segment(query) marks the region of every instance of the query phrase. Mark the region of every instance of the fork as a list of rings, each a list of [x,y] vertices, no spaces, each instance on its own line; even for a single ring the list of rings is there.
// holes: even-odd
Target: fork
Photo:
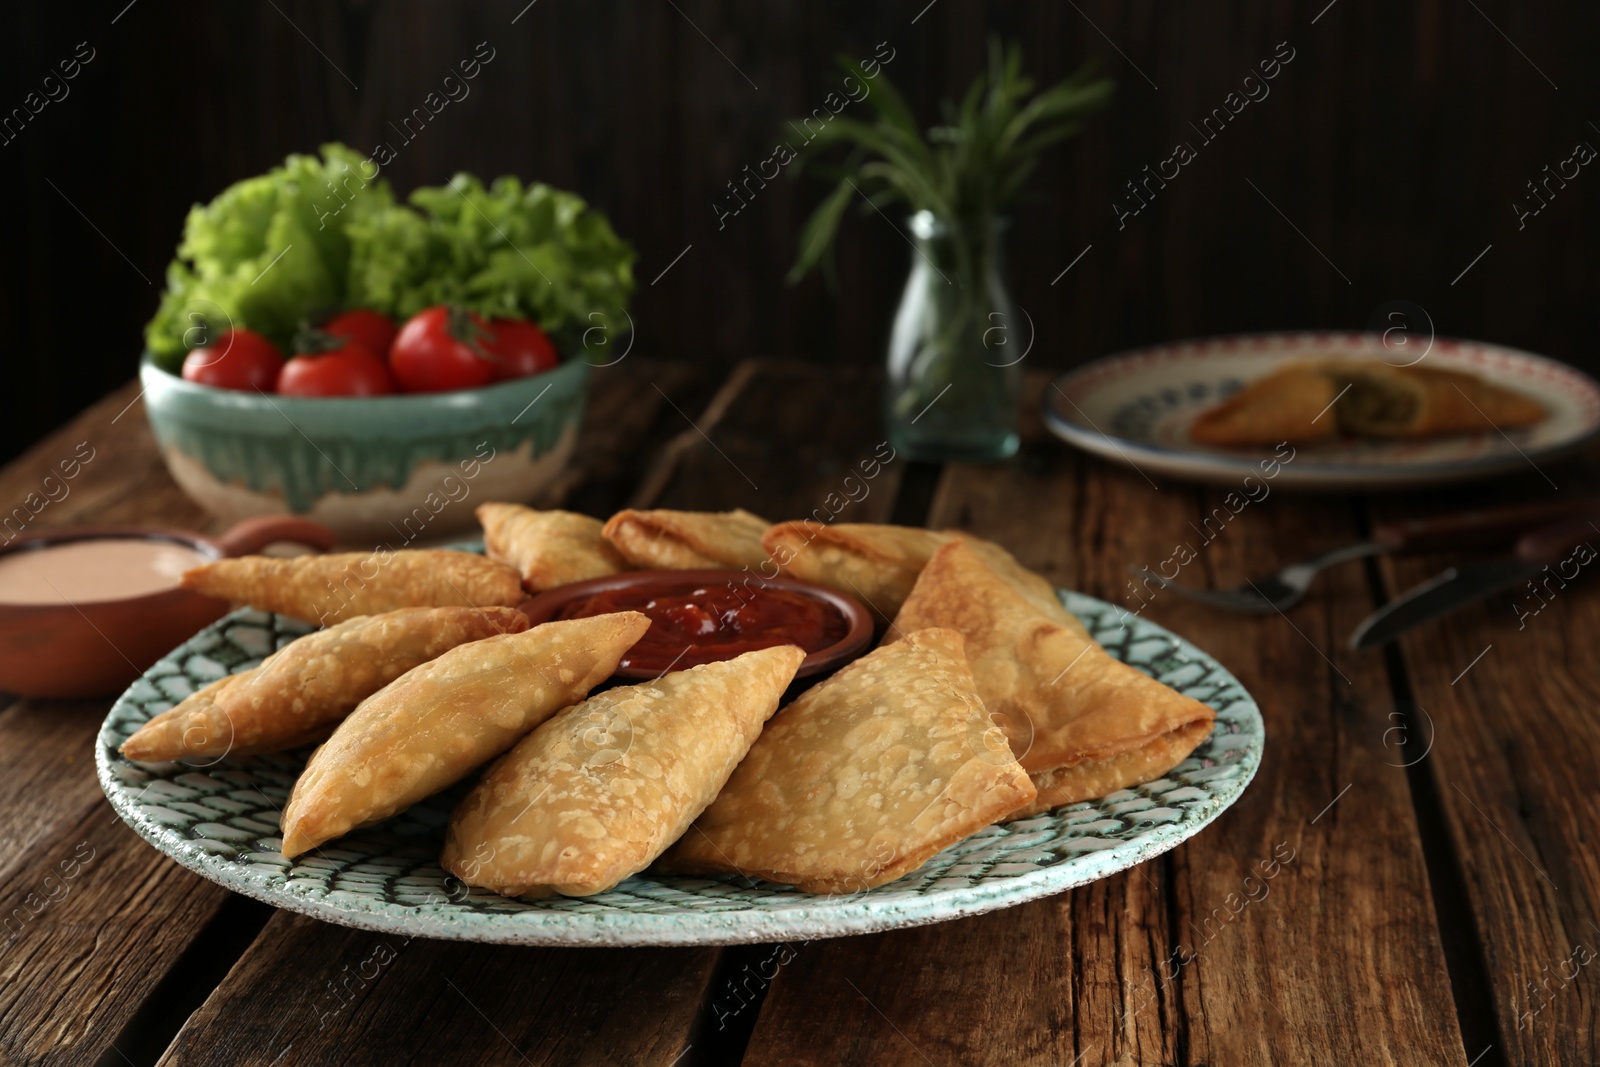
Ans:
[[[1599,504],[1594,497],[1584,496],[1565,500],[1518,504],[1473,510],[1421,519],[1375,524],[1369,540],[1337,548],[1283,567],[1278,571],[1234,589],[1222,590],[1197,589],[1185,586],[1146,567],[1129,567],[1130,572],[1161,588],[1218,609],[1249,614],[1268,614],[1295,606],[1304,598],[1316,576],[1329,566],[1382,554],[1496,546],[1509,543],[1526,531],[1562,517],[1592,512]]]

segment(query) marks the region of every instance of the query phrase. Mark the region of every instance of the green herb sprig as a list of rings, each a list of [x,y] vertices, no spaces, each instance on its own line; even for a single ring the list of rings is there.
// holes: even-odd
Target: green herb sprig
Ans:
[[[1016,199],[1033,173],[1043,150],[1079,131],[1086,117],[1107,106],[1115,84],[1108,78],[1096,78],[1092,63],[1052,88],[1033,94],[1034,81],[1022,73],[1021,48],[990,40],[988,70],[975,80],[959,104],[943,102],[943,123],[922,132],[904,98],[881,71],[872,79],[857,62],[841,56],[840,64],[848,74],[874,87],[867,101],[877,114],[871,122],[836,115],[819,131],[809,148],[846,144],[851,150],[838,171],[838,185],[817,207],[801,231],[797,259],[788,276],[793,284],[826,260],[844,214],[852,201],[865,197],[864,210],[898,201],[915,211],[926,210],[966,232],[979,234]]]

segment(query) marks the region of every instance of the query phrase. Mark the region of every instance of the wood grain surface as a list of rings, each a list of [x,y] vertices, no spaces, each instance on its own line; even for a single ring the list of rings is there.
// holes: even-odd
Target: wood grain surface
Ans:
[[[1253,785],[1219,822],[1157,861],[1065,894],[973,920],[809,946],[776,978],[754,1035],[750,1063],[1038,1064],[1388,1062],[1465,1063],[1404,770],[1382,765],[1390,698],[1382,661],[1338,652],[1340,638],[1373,606],[1363,572],[1347,568],[1291,617],[1219,619],[1169,594],[1151,595],[1144,616],[1194,640],[1231,669],[1261,704],[1268,739],[1266,757]],[[927,525],[960,527],[1005,543],[1023,562],[1060,583],[1139,610],[1126,567],[1162,564],[1181,542],[1197,552],[1182,574],[1186,582],[1229,586],[1294,558],[1356,537],[1350,501],[1283,499],[1270,484],[1234,515],[1217,491],[1148,483],[1141,475],[1084,459],[1039,439],[1036,426],[1020,459],[1001,468],[951,465],[939,481]],[[814,1000],[821,994],[836,1024],[818,1033]]]
[[[1347,652],[1343,640],[1367,610],[1442,565],[1442,556],[1349,565],[1325,576],[1305,602],[1285,615],[1229,618],[1129,583],[1129,565],[1160,565],[1182,543],[1197,550],[1179,580],[1222,587],[1362,535],[1369,521],[1459,507],[1459,495],[1417,494],[1374,501],[1252,489],[1249,502],[1103,465],[1042,437],[1031,418],[1022,455],[1005,465],[935,467],[887,457],[878,433],[876,376],[766,359],[744,363],[722,383],[681,363],[629,361],[597,379],[568,499],[599,515],[625,503],[713,510],[742,506],[776,519],[813,515],[958,527],[997,539],[1054,581],[1121,604],[1192,639],[1234,671],[1261,704],[1269,742],[1256,782],[1215,825],[1157,861],[1043,901],[957,922],[841,940],[717,949],[549,950],[413,941],[330,926],[247,903],[170,863],[118,822],[93,781],[92,744],[106,701],[0,703],[0,918],[11,917],[0,952],[0,1063],[430,1063],[1187,1065],[1307,1063],[1590,1064],[1594,1056],[1595,841],[1600,814],[1590,782],[1600,747],[1593,716],[1600,676],[1588,639],[1600,617],[1586,569],[1520,623],[1512,594],[1408,635],[1395,652]],[[131,386],[105,399],[0,472],[0,502],[23,500],[62,457],[88,441],[96,456],[29,527],[116,521],[207,528],[207,521],[169,482]],[[1549,469],[1566,491],[1594,485],[1592,453]],[[1484,486],[1474,501],[1527,494],[1527,478]],[[869,491],[843,495],[846,476]]]
[[[1600,974],[1600,865],[1594,843],[1600,839],[1600,799],[1591,772],[1600,765],[1600,676],[1593,647],[1600,616],[1594,564],[1575,554],[1532,580],[1403,635],[1397,647],[1408,685],[1406,728],[1413,734],[1412,757],[1443,811],[1444,840],[1470,900],[1473,963],[1487,972],[1493,1016],[1504,1041],[1506,1062],[1571,1065],[1596,1062]],[[1523,472],[1514,479],[1520,494],[1547,498],[1594,491],[1600,455],[1592,448],[1579,459]],[[1444,555],[1393,560],[1386,569],[1392,588],[1405,590],[1456,561]],[[1446,509],[1448,500],[1435,493],[1409,506],[1382,500],[1375,511],[1380,516]],[[1588,541],[1589,560],[1600,547],[1599,531]],[[1508,484],[1488,498],[1514,495]]]

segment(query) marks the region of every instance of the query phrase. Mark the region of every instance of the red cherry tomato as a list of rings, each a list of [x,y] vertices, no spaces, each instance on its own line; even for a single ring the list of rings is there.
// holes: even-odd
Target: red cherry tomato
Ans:
[[[555,347],[546,334],[535,324],[526,320],[510,318],[495,318],[488,323],[488,331],[480,343],[495,363],[494,380],[501,381],[533,375],[554,368],[559,362]]]
[[[348,339],[355,342],[380,359],[386,359],[397,332],[397,327],[391,319],[379,312],[366,309],[354,309],[329,318],[321,327],[322,332],[332,337]]]
[[[323,353],[296,355],[284,364],[277,380],[277,391],[284,395],[308,397],[367,396],[385,395],[396,391],[396,383],[386,363],[358,344],[347,342],[340,347]]]
[[[482,344],[486,328],[481,317],[458,308],[441,305],[425,309],[406,322],[397,335],[389,353],[390,367],[402,388],[409,392],[451,391],[482,386],[492,381],[495,365],[485,355]]]
[[[270,392],[274,390],[284,359],[275,346],[260,334],[247,328],[235,327],[222,332],[213,343],[190,350],[183,363],[181,375],[185,380],[218,388]]]

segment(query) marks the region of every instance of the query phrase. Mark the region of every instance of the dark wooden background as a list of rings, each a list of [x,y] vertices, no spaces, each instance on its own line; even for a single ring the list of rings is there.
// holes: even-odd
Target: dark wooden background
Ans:
[[[1600,325],[1593,295],[1600,175],[1588,166],[1521,230],[1511,203],[1581,140],[1600,147],[1596,5],[1519,5],[1506,0],[1315,0],[1311,3],[1006,0],[806,0],[549,0],[451,4],[404,0],[252,0],[225,4],[114,0],[105,4],[26,4],[13,9],[0,53],[0,112],[16,107],[83,41],[95,50],[65,99],[45,106],[0,152],[9,209],[0,288],[1,387],[8,401],[0,448],[6,457],[134,373],[141,337],[188,206],[294,152],[340,138],[366,151],[483,40],[496,51],[464,102],[449,105],[385,171],[400,192],[462,170],[546,180],[588,196],[638,248],[637,350],[722,365],[756,352],[851,363],[878,359],[911,252],[883,217],[853,219],[841,247],[840,287],[783,284],[800,221],[825,188],[817,179],[776,180],[719,232],[712,202],[742,169],[767,157],[785,119],[816,107],[839,82],[834,53],[867,54],[882,40],[896,51],[886,70],[927,119],[981,67],[986,33],[1021,39],[1030,69],[1046,84],[1093,57],[1119,82],[1115,103],[1081,139],[1050,155],[1012,229],[1009,279],[1038,331],[1030,361],[1060,367],[1133,345],[1189,335],[1292,327],[1363,327],[1384,303],[1409,299],[1426,310],[1440,333],[1507,342],[1595,368],[1589,341]],[[1111,205],[1126,181],[1159,160],[1283,41],[1296,58],[1140,215],[1119,232]]]

